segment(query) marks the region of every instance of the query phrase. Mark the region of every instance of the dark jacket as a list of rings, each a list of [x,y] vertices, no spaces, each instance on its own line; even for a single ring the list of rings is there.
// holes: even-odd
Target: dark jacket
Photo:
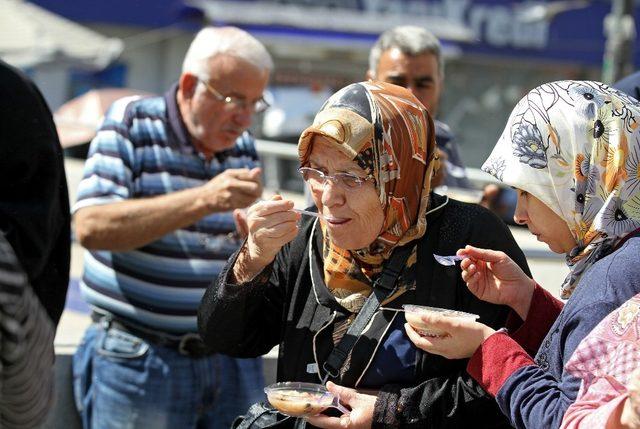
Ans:
[[[50,110],[38,89],[24,74],[0,60],[0,230],[6,237],[28,277],[29,281],[52,321],[56,325],[63,311],[69,278],[71,237],[69,203],[62,151]]]
[[[491,213],[482,207],[451,200],[447,205],[427,216],[427,232],[418,245],[416,280],[416,288],[406,292],[377,312],[369,329],[354,346],[348,368],[335,382],[347,386],[379,389],[373,427],[381,427],[460,428],[465,427],[486,428],[509,427],[493,400],[465,372],[466,360],[449,360],[417,350],[411,344],[403,330],[404,316],[395,310],[405,303],[411,303],[462,310],[480,315],[480,320],[496,329],[504,325],[509,309],[480,301],[470,293],[461,278],[459,266],[447,267],[436,264],[432,254],[451,255],[466,244],[505,251],[529,274],[525,259],[506,226]],[[233,256],[216,283],[207,290],[199,311],[199,328],[204,339],[215,351],[239,357],[260,356],[279,344],[278,381],[320,382],[313,369],[320,367],[333,347],[331,336],[334,325],[347,317],[323,285],[312,284],[309,265],[308,239],[314,221],[304,219],[297,238],[281,249],[273,264],[246,285],[229,284],[229,271],[236,260]],[[391,342],[394,338],[412,352],[415,360],[409,364],[400,354],[394,363]],[[437,207],[445,201],[444,197],[433,195],[430,207]],[[320,247],[322,241],[318,234],[310,243]]]
[[[468,189],[474,189],[466,174],[465,166],[459,153],[459,149],[454,136],[448,125],[436,119],[434,119],[436,144],[438,148],[442,150],[446,153],[448,158],[447,173],[443,185],[450,187],[456,187]]]

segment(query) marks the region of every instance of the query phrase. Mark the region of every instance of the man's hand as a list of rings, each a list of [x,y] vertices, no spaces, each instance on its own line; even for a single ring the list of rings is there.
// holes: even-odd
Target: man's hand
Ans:
[[[246,169],[228,169],[219,174],[201,187],[202,191],[202,199],[207,208],[212,212],[219,212],[230,211],[239,208],[244,208],[250,205],[262,195],[261,168],[254,168],[250,170]]]
[[[329,391],[339,398],[340,402],[351,409],[350,413],[337,417],[331,417],[324,415],[311,416],[306,418],[313,426],[332,429],[367,429],[371,427],[373,418],[375,404],[377,396],[361,393],[353,389],[344,387],[328,382],[326,386]]]

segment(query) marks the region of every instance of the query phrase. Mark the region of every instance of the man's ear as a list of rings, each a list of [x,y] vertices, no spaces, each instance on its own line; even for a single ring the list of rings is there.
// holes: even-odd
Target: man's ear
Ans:
[[[368,80],[375,80],[375,76],[371,69],[366,72],[365,79]]]
[[[179,79],[179,89],[184,99],[190,99],[194,96],[196,88],[198,83],[198,79],[195,75],[188,73],[182,73]]]

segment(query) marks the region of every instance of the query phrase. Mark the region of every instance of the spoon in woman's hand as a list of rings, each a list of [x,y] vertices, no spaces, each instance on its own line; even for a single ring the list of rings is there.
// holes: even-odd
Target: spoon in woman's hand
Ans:
[[[464,257],[464,256],[453,255],[449,256],[443,256],[435,254],[433,254],[434,257],[436,261],[440,264],[444,266],[451,266],[455,265],[456,261],[460,261],[465,258]]]
[[[328,392],[324,395],[330,395],[333,397],[332,402],[329,406],[338,410],[342,413],[345,414],[349,414],[350,410],[348,409],[340,403],[339,396],[337,396],[330,393],[332,392]]]
[[[290,210],[304,215],[307,215],[319,218],[324,218],[324,216],[316,212],[311,212],[311,211],[294,208]]]

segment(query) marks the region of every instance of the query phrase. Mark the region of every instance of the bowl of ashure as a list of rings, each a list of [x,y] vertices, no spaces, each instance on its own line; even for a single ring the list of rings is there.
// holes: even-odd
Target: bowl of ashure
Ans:
[[[325,386],[319,384],[296,382],[279,382],[264,388],[268,400],[271,405],[282,413],[294,417],[314,416],[321,413],[326,409],[330,407],[334,407],[335,396],[327,390]]]
[[[403,307],[407,322],[416,332],[422,336],[431,337],[437,337],[446,335],[446,332],[429,325],[422,320],[421,316],[427,314],[442,317],[466,319],[474,321],[478,319],[478,315],[455,310],[409,304],[405,304]]]

